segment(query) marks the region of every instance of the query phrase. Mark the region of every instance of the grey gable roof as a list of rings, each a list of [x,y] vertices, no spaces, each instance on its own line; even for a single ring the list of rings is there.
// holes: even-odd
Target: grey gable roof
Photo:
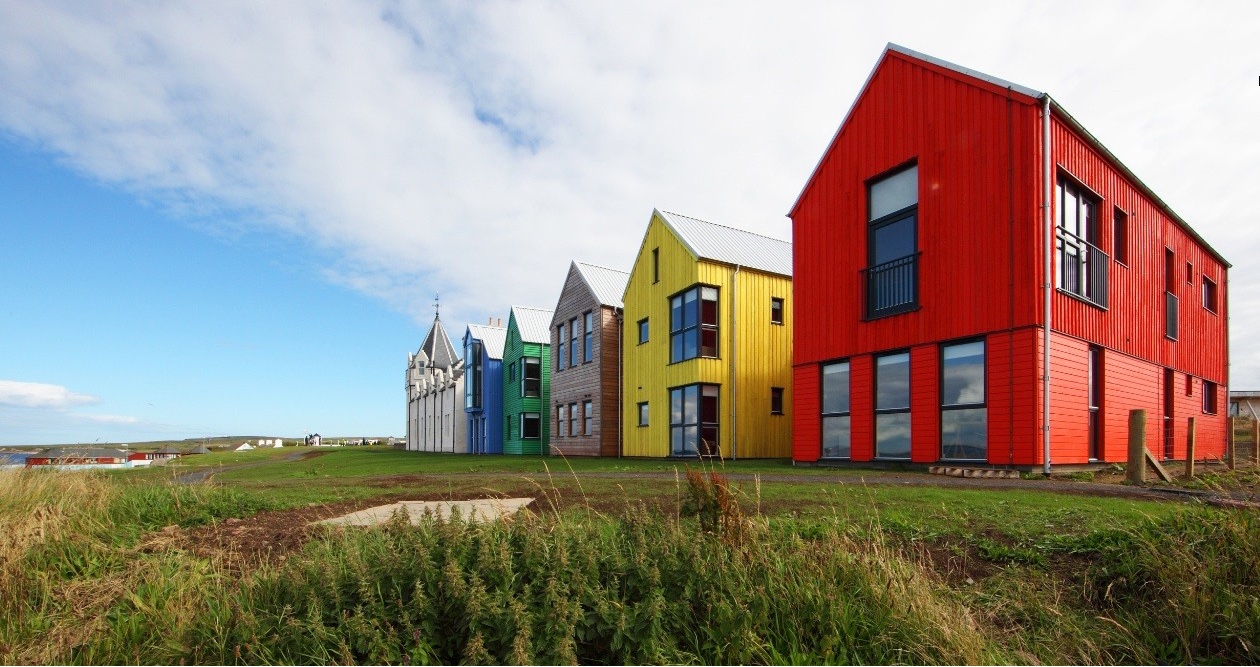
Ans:
[[[624,308],[623,296],[629,279],[629,273],[596,265],[573,261],[574,265],[596,299],[601,305],[613,307],[620,309]]]
[[[435,317],[433,324],[419,349],[426,354],[430,367],[444,368],[455,364],[459,357],[442,324],[439,317]]]
[[[516,322],[522,341],[550,345],[550,324],[554,315],[554,311],[528,307],[512,306],[511,313]]]
[[[693,254],[700,258],[741,266],[788,277],[792,277],[792,243],[677,214],[658,210],[654,211]]]
[[[502,360],[506,338],[506,328],[494,326],[469,324],[467,330],[471,338],[479,340],[483,343],[487,356],[492,359]]]

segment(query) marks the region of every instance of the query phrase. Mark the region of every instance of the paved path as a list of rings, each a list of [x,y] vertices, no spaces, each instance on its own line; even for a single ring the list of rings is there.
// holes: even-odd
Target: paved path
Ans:
[[[374,525],[388,521],[397,511],[406,513],[412,525],[417,524],[430,512],[443,520],[449,519],[453,511],[457,511],[461,516],[466,518],[473,516],[481,520],[493,520],[516,513],[520,509],[533,502],[534,498],[508,498],[459,501],[405,501],[379,506],[316,522],[320,524],[364,526]]]

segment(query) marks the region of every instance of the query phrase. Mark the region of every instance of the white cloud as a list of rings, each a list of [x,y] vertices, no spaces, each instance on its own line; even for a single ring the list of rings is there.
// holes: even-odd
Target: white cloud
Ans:
[[[447,323],[504,315],[509,304],[552,307],[570,258],[627,268],[654,206],[786,239],[791,231],[784,216],[887,40],[1050,92],[1236,265],[1231,283],[1236,382],[1260,384],[1260,360],[1240,355],[1260,329],[1260,273],[1246,260],[1260,249],[1260,232],[1239,223],[1251,208],[1248,184],[1260,180],[1256,44],[1260,38],[1251,3],[1192,6],[1164,1],[1133,6],[1065,1],[1048,6],[1007,3],[895,3],[858,7],[842,3],[549,3],[505,2],[459,3],[0,3],[0,128],[58,154],[79,170],[204,219],[235,226],[263,225],[304,239],[342,258],[325,272],[331,281],[376,296],[426,323],[433,292],[441,292]]]
[[[0,404],[19,407],[50,409],[66,409],[74,407],[99,403],[100,399],[94,396],[75,393],[62,386],[50,384],[14,381],[10,380],[0,380]]]

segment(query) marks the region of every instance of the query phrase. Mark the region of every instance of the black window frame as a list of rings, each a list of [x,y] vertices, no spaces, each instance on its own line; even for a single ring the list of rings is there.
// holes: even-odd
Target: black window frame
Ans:
[[[785,300],[781,297],[771,297],[770,322],[774,325],[784,325],[784,320]]]
[[[570,335],[569,366],[574,367],[578,366],[580,356],[577,348],[579,337],[577,326],[579,318],[575,317],[570,320]]]
[[[919,176],[917,170],[919,165],[915,159],[881,173],[866,182],[867,223],[866,228],[866,268],[862,270],[865,296],[864,319],[870,320],[912,312],[919,309],[918,270],[920,253],[918,241]],[[876,218],[872,218],[873,188],[912,169],[916,170],[916,182],[914,203]],[[876,263],[878,247],[877,242],[880,231],[905,222],[909,220],[913,251],[909,254]]]
[[[670,364],[679,363],[698,358],[720,358],[720,327],[721,317],[720,304],[721,292],[717,286],[701,283],[697,283],[668,297],[670,316]],[[686,296],[694,291],[695,324],[686,325],[688,307]],[[687,335],[695,331],[695,354],[686,357],[686,347]],[[713,303],[711,321],[705,321],[705,302]],[[681,316],[681,322],[675,322],[674,299],[681,300],[681,306],[677,311]],[[706,354],[705,337],[710,332],[712,336],[711,354]],[[705,290],[712,290],[714,297],[710,300],[705,298]],[[682,345],[675,344],[675,340],[682,340]],[[679,350],[679,356],[674,354]]]
[[[465,360],[468,365],[467,377],[465,383],[465,408],[475,410],[482,408],[482,388],[484,381],[484,371],[482,347],[481,341],[476,339],[470,339],[465,346]]]
[[[659,283],[659,247],[652,249],[652,260],[653,284]]]
[[[669,449],[672,457],[711,457],[720,455],[721,409],[721,385],[709,383],[694,383],[668,388],[670,404]],[[712,389],[714,393],[713,421],[704,421],[706,389]],[[686,408],[686,391],[693,388],[696,392],[695,401],[696,415],[688,415]],[[687,429],[694,429],[696,437],[694,451],[686,451]],[[681,422],[674,422],[674,407],[677,394]],[[679,433],[684,448],[680,450],[674,446],[675,433]],[[710,442],[708,449],[704,449],[706,442]],[[706,438],[710,434],[712,439]]]
[[[1055,197],[1055,287],[1058,292],[1103,309],[1108,309],[1108,282],[1109,256],[1100,248],[1101,236],[1099,214],[1103,201],[1102,197],[1066,172],[1060,172],[1056,180]],[[1070,218],[1067,204],[1069,194],[1075,203]]]
[[[638,344],[641,345],[649,342],[650,327],[649,322],[649,318],[645,317],[637,321],[638,339]]]
[[[820,419],[820,458],[834,460],[852,460],[852,440],[851,433],[852,419],[851,415],[852,401],[852,368],[851,359],[842,359],[821,363],[819,367]],[[825,378],[827,374],[826,368],[841,365],[846,367],[844,373],[848,384],[845,388],[845,404],[843,410],[827,411],[828,404]],[[843,420],[849,435],[847,449],[849,453],[845,455],[827,455],[826,428],[828,420]]]
[[[541,358],[533,356],[523,356],[520,360],[521,364],[520,383],[520,396],[523,398],[540,398],[542,394],[542,375]],[[537,377],[529,377],[529,371],[530,367],[537,368]]]
[[[943,461],[966,461],[975,462],[988,460],[988,417],[987,394],[988,354],[987,341],[983,338],[972,338],[947,342],[939,344],[939,381],[940,413],[938,422],[940,446],[939,458]],[[981,388],[983,395],[980,401],[946,403],[946,349],[977,344],[981,344]],[[947,412],[974,412],[984,410],[985,431],[984,444],[985,455],[981,457],[953,456],[946,456],[945,422]]]
[[[1219,297],[1218,286],[1216,282],[1204,274],[1202,277],[1202,297],[1204,309],[1213,314],[1218,314],[1219,302]]]
[[[1203,394],[1202,401],[1202,411],[1204,414],[1217,415],[1219,409],[1217,385],[1213,382],[1205,379],[1201,381]]]
[[[771,387],[770,414],[780,416],[784,415],[784,387]]]
[[[557,372],[564,370],[566,366],[566,344],[567,340],[566,323],[562,322],[557,326],[558,342],[557,346],[558,350],[556,357],[556,368]]]
[[[1128,213],[1118,206],[1113,208],[1112,259],[1117,263],[1128,268]]]
[[[897,456],[881,454],[880,449],[880,417],[905,414],[909,428],[913,428],[911,409],[913,401],[913,367],[910,349],[903,349],[874,355],[872,376],[874,405],[874,456],[875,460],[906,461],[911,460],[913,455],[913,430],[908,437],[909,446],[905,456]],[[879,359],[903,355],[906,359],[906,371],[907,381],[905,407],[879,408],[880,382]]]

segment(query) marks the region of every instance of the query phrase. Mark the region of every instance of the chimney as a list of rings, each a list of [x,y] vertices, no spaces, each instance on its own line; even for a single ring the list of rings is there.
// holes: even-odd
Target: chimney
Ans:
[[[488,316],[488,320],[487,325],[492,327],[493,323],[493,316]]]
[[[496,327],[497,326],[500,327],[502,327],[502,322],[501,318],[498,318]]]

